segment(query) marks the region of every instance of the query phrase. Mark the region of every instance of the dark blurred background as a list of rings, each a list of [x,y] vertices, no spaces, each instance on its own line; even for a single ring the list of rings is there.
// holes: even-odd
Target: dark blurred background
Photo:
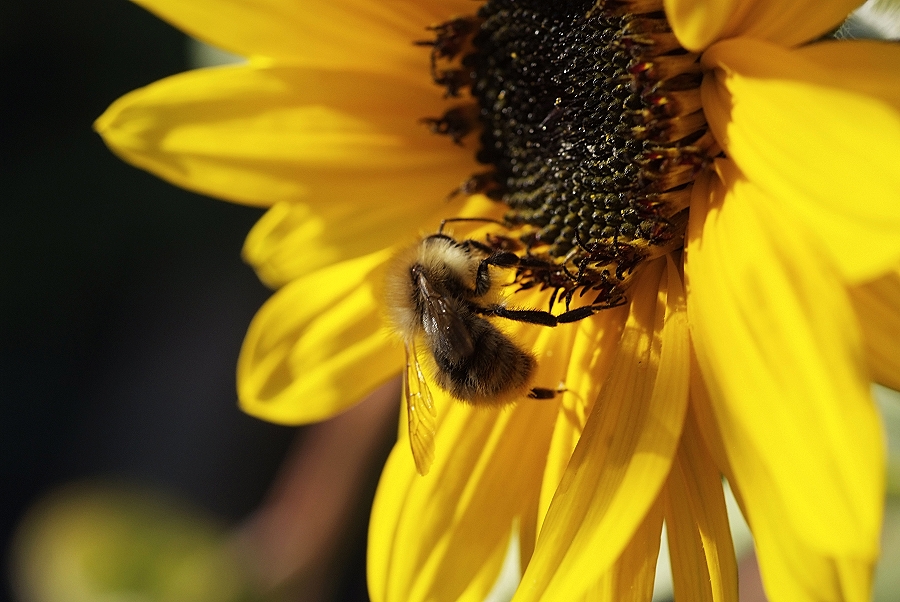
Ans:
[[[241,414],[236,405],[234,369],[242,337],[253,314],[269,294],[239,257],[243,238],[262,211],[212,200],[177,189],[116,159],[90,127],[93,121],[118,96],[155,80],[187,69],[187,39],[179,32],[126,0],[4,0],[0,5],[0,69],[3,79],[0,115],[0,204],[2,208],[2,332],[0,336],[0,452],[2,495],[0,535],[3,551],[21,513],[40,495],[64,482],[99,476],[137,481],[181,495],[229,522],[242,518],[259,502],[296,430],[264,423]]]

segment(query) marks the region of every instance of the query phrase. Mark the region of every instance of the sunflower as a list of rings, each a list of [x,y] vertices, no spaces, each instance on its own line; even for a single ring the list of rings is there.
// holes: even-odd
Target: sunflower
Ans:
[[[731,483],[753,532],[764,583],[771,600],[863,600],[869,596],[883,506],[884,448],[869,382],[900,387],[900,48],[889,43],[823,40],[860,2],[661,0],[488,0],[479,6],[467,0],[139,1],[144,6],[197,38],[248,58],[243,65],[193,71],[154,83],[116,101],[95,125],[109,146],[126,160],[183,187],[234,202],[270,208],[248,236],[244,254],[265,282],[278,290],[251,323],[238,364],[238,396],[245,411],[268,420],[295,425],[332,417],[402,371],[403,351],[383,325],[383,277],[396,252],[451,217],[443,232],[507,263],[489,270],[508,274],[509,304],[554,313],[556,328],[493,317],[507,337],[539,358],[533,386],[557,391],[551,399],[525,399],[501,409],[461,404],[434,386],[436,456],[427,476],[418,475],[404,426],[381,478],[370,530],[369,586],[375,601],[484,600],[513,549],[525,570],[513,600],[650,599],[663,522],[667,525],[676,594],[680,599],[735,600],[736,568],[723,497],[723,476]]]

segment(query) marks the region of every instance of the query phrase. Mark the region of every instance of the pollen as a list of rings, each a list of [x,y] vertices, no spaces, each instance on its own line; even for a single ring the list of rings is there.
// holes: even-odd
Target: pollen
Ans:
[[[487,0],[474,16],[458,17],[432,28],[434,39],[416,43],[431,46],[431,74],[452,106],[441,117],[422,120],[437,133],[449,135],[456,144],[470,145],[485,168],[460,186],[460,193],[483,193],[505,206],[504,232],[492,235],[486,243],[523,257],[515,279],[520,288],[554,288],[550,303],[564,299],[567,309],[575,294],[595,292],[588,303],[597,309],[623,303],[629,279],[643,262],[682,247],[692,182],[714,151],[701,106],[699,87],[702,77],[697,55],[680,47],[666,20],[661,0]]]

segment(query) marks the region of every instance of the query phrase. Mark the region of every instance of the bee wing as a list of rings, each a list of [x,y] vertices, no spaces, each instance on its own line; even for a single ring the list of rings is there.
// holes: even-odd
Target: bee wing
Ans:
[[[433,462],[435,454],[435,447],[434,440],[436,424],[436,415],[432,397],[417,357],[414,342],[409,342],[406,346],[406,371],[404,375],[403,395],[407,407],[409,439],[412,453],[418,473],[422,475],[427,474]]]
[[[457,309],[450,302],[448,297],[440,293],[424,275],[420,275],[417,284],[425,304],[423,328],[436,350],[436,354],[457,363],[471,355],[474,351],[474,343],[471,332]]]

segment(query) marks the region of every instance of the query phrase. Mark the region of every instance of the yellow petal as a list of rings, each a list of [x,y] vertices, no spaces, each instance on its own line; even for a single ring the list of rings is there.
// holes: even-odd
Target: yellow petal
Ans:
[[[867,359],[875,381],[895,390],[900,390],[900,272],[894,272],[873,282],[851,289],[851,296],[858,315],[865,343]]]
[[[784,45],[791,46],[814,39],[838,27],[856,7],[862,4],[862,0],[793,0],[789,3],[782,0],[665,0],[665,10],[670,23],[682,46],[693,51],[701,51],[715,41],[744,36],[766,40]]]
[[[387,379],[399,373],[403,359],[402,349],[387,336],[377,309],[377,289],[380,282],[379,267],[389,258],[389,252],[382,251],[315,272],[279,290],[260,310],[249,327],[238,362],[238,390],[241,406],[247,413],[269,421],[285,424],[299,424],[323,420],[346,409]]]
[[[388,0],[377,2],[362,0],[306,0],[302,3],[279,0],[134,0],[192,36],[242,56],[262,56],[337,70],[354,69],[413,74],[422,78],[428,78],[428,50],[412,45],[413,41],[432,37],[425,27],[445,21],[452,16],[445,4],[415,0]]]
[[[359,173],[399,174],[417,170],[443,170],[457,158],[470,154],[442,136],[432,135],[420,121],[422,117],[441,113],[440,93],[432,86],[413,86],[390,76],[349,72],[332,72],[301,68],[266,68],[246,65],[193,71],[168,78],[119,98],[94,125],[109,146],[124,159],[179,186],[224,199],[255,205],[270,205],[281,200],[297,201],[318,192],[314,185],[344,177],[351,179]]]
[[[738,602],[737,568],[722,486],[721,476],[703,442],[701,431],[690,411],[685,423],[685,430],[664,493],[666,520],[675,594],[678,598],[699,602]]]
[[[751,528],[768,600],[798,602],[862,602],[870,599],[873,558],[859,558],[848,552],[833,556],[805,544],[803,538],[791,529],[785,518],[790,512],[776,496],[759,495],[753,491],[762,485],[758,482],[737,478],[725,453],[726,446],[717,427],[717,419],[699,371],[692,375],[691,406],[702,432],[704,441],[721,472],[726,475],[737,500]],[[758,462],[752,471],[742,470],[744,475],[765,473],[767,469]],[[757,458],[747,457],[745,464],[757,462]]]
[[[607,380],[628,315],[628,306],[607,310],[576,323],[577,329],[569,347],[571,351],[570,360],[563,381],[568,392],[562,399],[547,460],[547,465],[542,484],[538,517],[535,534],[540,528],[547,511],[602,385]],[[523,549],[529,540],[523,536]]]
[[[778,504],[776,498],[756,499],[747,502],[749,525],[754,535],[762,582],[770,600],[789,600],[793,602],[866,602],[871,600],[872,577],[875,561],[874,556],[856,557],[851,553],[832,556],[824,555],[816,548],[805,545],[804,539],[791,531],[780,518],[791,510]]]
[[[700,52],[713,42],[721,38],[722,34],[741,6],[741,0],[722,0],[714,1],[692,0],[665,0],[664,4],[667,19],[674,33],[683,47],[694,52]]]
[[[858,282],[871,279],[900,263],[900,123],[900,46],[874,42],[839,42],[819,44],[804,50],[789,51],[758,41],[745,39],[718,43],[704,55],[704,63],[717,69],[703,81],[702,91],[704,106],[710,126],[728,155],[755,184],[767,191],[778,209],[791,212],[821,238],[822,244],[845,278]]]
[[[706,450],[719,472],[732,482],[735,480],[728,459],[726,448],[713,411],[711,398],[698,363],[695,350],[692,343],[691,353],[690,411],[702,436]]]
[[[695,185],[686,255],[689,319],[698,361],[709,389],[729,460],[745,495],[776,499],[785,509],[784,529],[802,536],[805,545],[826,556],[844,554],[865,557],[876,555],[883,492],[884,452],[878,416],[869,394],[868,377],[855,316],[842,283],[817,250],[780,214],[764,211],[763,192],[741,177],[733,165],[723,160],[718,165],[727,182],[723,185],[715,176],[701,178]]]
[[[688,371],[688,339],[681,279],[671,259],[667,258],[647,266],[628,293],[632,296],[631,311],[610,372],[583,432],[545,520],[533,556],[514,600],[572,600],[583,596],[612,565],[621,554],[653,504],[669,470],[680,433],[687,401]]]
[[[439,201],[462,180],[463,168],[455,171],[449,164],[447,169],[438,169],[393,175],[362,174],[338,178],[333,175],[315,186],[317,193],[308,203],[281,202],[273,206],[252,228],[243,247],[243,258],[254,267],[262,280],[271,287],[276,287],[325,266],[396,245],[415,244],[417,235],[436,231],[442,219],[450,215],[487,215],[499,205],[480,196],[471,197],[465,205],[444,203]],[[463,164],[471,168],[468,158]]]
[[[584,602],[645,602],[652,598],[661,538],[663,519],[662,501],[658,501],[650,509],[622,554],[613,565],[587,593],[583,598]]]
[[[508,549],[510,534],[537,497],[558,400],[524,400],[511,407],[498,409],[468,406],[451,400],[440,389],[433,389],[438,418],[435,461],[427,476],[418,476],[404,432],[382,474],[373,508],[368,547],[369,594],[374,602],[460,601],[482,602],[496,579]]]

